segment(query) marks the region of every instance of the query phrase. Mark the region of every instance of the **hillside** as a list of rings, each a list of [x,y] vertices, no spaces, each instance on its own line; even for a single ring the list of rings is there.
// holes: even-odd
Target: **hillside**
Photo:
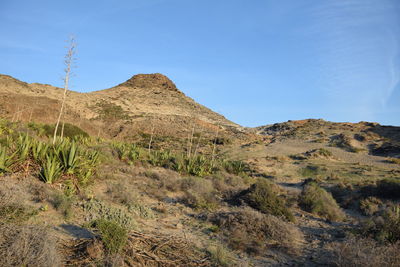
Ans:
[[[197,132],[203,132],[210,135],[215,135],[217,130],[223,135],[231,136],[243,132],[242,127],[228,120],[222,116],[199,104],[176,88],[175,84],[165,76],[161,74],[139,74],[112,88],[88,93],[69,91],[68,95],[65,121],[76,124],[93,135],[108,137],[126,138],[135,133],[140,132],[151,133],[153,128],[160,135],[171,135],[188,136],[193,129]],[[0,75],[0,115],[9,119],[26,121],[31,120],[47,123],[54,123],[58,114],[63,89],[49,85],[35,83],[29,84],[6,75]]]
[[[400,266],[400,127],[379,125],[371,122],[339,123],[313,119],[283,122],[250,129],[241,127],[188,98],[166,77],[160,74],[140,74],[110,89],[87,93],[69,92],[64,137],[53,144],[51,139],[63,89],[48,85],[24,83],[4,74],[0,79],[0,266],[261,266]]]

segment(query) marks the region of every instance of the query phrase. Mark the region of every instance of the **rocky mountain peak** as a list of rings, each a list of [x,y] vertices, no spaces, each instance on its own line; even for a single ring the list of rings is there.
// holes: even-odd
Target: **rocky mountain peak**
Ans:
[[[141,88],[155,88],[168,90],[173,91],[179,91],[176,86],[169,78],[162,74],[158,73],[153,73],[155,74],[139,74],[132,76],[133,77],[118,86],[136,87]]]

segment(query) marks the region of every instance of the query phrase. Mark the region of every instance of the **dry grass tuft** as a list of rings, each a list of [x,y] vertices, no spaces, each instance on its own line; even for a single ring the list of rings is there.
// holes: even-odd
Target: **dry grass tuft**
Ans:
[[[40,266],[47,267],[60,266],[60,257],[57,251],[57,244],[55,238],[51,236],[49,229],[37,226],[26,226],[2,225],[0,228],[0,266]]]
[[[384,267],[389,267],[399,266],[400,260],[400,243],[388,245],[381,245],[373,240],[369,239],[357,239],[353,238],[342,243],[335,243],[331,245],[333,252],[333,256],[330,263],[335,266],[346,267],[358,266],[369,267],[373,267],[377,266]]]
[[[231,248],[247,252],[249,254],[253,254],[257,255],[261,254],[269,247],[274,247],[282,249],[291,254],[296,254],[299,252],[303,238],[303,234],[295,226],[280,219],[274,216],[260,213],[249,208],[245,208],[230,212],[222,212],[213,214],[207,219],[217,225],[227,240],[228,243]]]

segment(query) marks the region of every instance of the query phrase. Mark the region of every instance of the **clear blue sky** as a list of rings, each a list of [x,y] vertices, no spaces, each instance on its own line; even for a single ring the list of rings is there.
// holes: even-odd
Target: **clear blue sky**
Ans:
[[[383,124],[400,125],[400,0],[278,0],[129,0],[111,1],[67,0],[0,0],[0,73],[11,75],[24,81],[46,83],[61,87],[66,40],[72,32],[76,37],[78,46],[75,74],[72,80],[73,90],[83,92],[108,88],[124,81],[138,73],[163,73],[172,79],[183,92],[200,103],[224,115],[231,120],[245,126],[255,126],[295,119],[318,118],[335,121],[376,121]]]

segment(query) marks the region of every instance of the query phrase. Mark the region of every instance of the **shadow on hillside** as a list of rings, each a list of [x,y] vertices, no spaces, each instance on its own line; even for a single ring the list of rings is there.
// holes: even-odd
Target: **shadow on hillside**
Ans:
[[[92,232],[86,229],[75,225],[67,224],[61,224],[60,227],[63,230],[67,233],[76,238],[94,238],[95,236]]]
[[[371,132],[378,135],[387,140],[383,144],[378,146],[372,144],[369,148],[371,154],[376,156],[397,157],[400,155],[400,127],[390,126],[375,125],[365,130],[366,133]]]

